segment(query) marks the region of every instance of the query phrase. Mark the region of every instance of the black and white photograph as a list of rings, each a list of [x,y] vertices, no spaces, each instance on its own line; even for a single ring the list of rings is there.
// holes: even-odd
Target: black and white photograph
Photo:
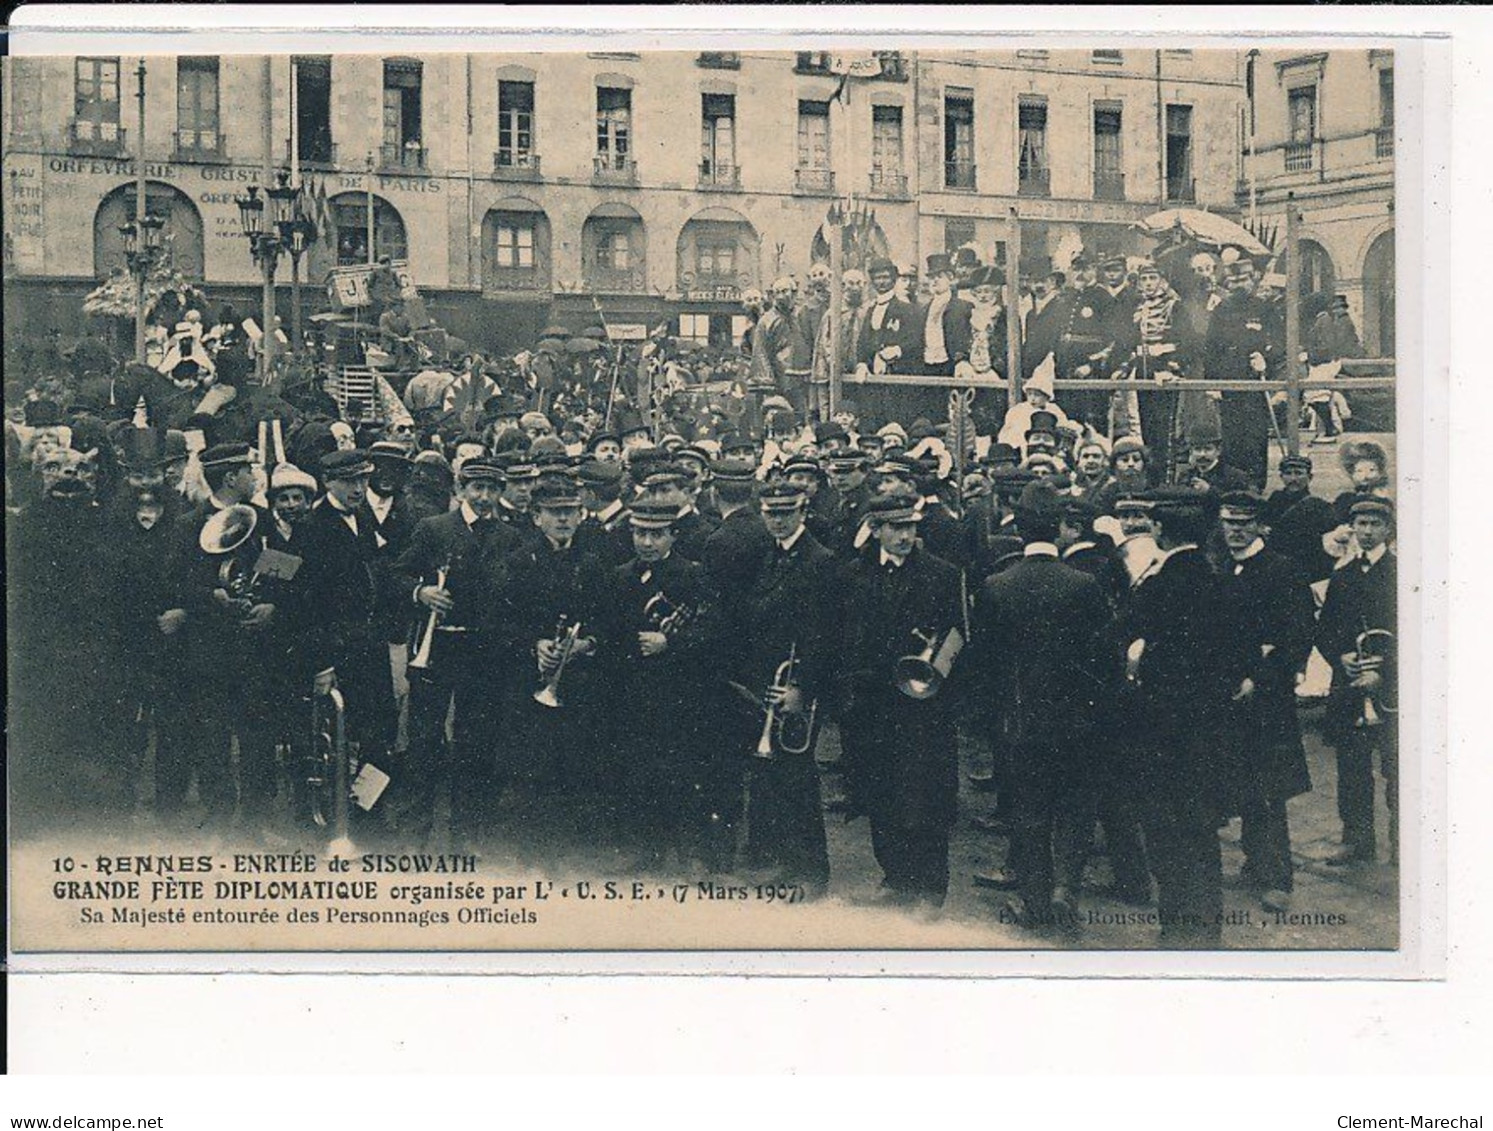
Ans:
[[[1396,248],[1419,246],[1396,173],[1396,41],[963,40],[846,48],[794,34],[774,48],[598,50],[526,46],[256,54],[147,53],[98,35],[89,54],[11,53],[3,59],[4,356],[10,947],[16,955],[188,952],[1401,952],[1408,912],[1400,868],[1423,829],[1415,707],[1418,613],[1402,599],[1397,532],[1423,521],[1398,486],[1418,472],[1396,411],[1419,396],[1417,357],[1398,361]]]

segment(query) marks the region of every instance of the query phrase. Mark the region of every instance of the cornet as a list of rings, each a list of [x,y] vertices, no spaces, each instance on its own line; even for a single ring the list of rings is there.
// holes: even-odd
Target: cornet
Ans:
[[[801,716],[802,722],[794,725],[803,727],[802,743],[791,743],[785,740],[785,733],[790,717],[780,712],[778,702],[769,703],[765,713],[763,728],[754,755],[765,760],[774,760],[776,750],[791,755],[800,755],[808,752],[814,742],[817,699],[808,704],[807,710]],[[770,691],[787,692],[797,687],[796,677],[797,661],[796,643],[791,646],[789,655],[776,669]]]
[[[559,684],[569,660],[573,654],[579,637],[580,622],[576,622],[564,630],[557,624],[555,641],[560,653],[557,666],[542,687],[533,694],[533,700],[548,708],[558,708],[564,705],[558,694]]]
[[[930,699],[936,695],[952,668],[953,662],[963,648],[964,638],[957,628],[951,628],[941,641],[935,630],[927,633],[914,628],[911,633],[925,645],[921,652],[904,656],[895,661],[893,675],[894,686],[905,695],[916,700]]]
[[[422,631],[417,640],[414,654],[407,664],[409,670],[427,671],[431,668],[433,644],[439,624],[441,614],[439,610],[432,608]],[[436,589],[445,589],[451,563],[449,557],[447,562],[438,569],[435,584]]]
[[[1396,643],[1394,633],[1384,629],[1370,629],[1362,632],[1356,637],[1355,646],[1358,663],[1362,672],[1376,672],[1383,676],[1385,661],[1393,655]],[[1369,728],[1381,726],[1385,721],[1383,715],[1397,713],[1397,700],[1387,678],[1383,678],[1377,691],[1365,693],[1360,713],[1354,724],[1356,728]]]
[[[666,636],[672,636],[696,615],[696,611],[686,606],[677,606],[661,591],[648,600],[644,608],[644,614],[655,626],[656,631]]]

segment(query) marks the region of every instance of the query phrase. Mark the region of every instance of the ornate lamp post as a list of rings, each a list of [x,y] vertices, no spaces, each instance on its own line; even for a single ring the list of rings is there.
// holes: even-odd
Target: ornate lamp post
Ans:
[[[263,198],[259,186],[251,184],[245,196],[237,199],[242,232],[249,241],[251,257],[263,271],[263,330],[259,359],[259,374],[262,384],[270,383],[275,345],[275,274],[280,254],[288,247],[282,236],[283,226],[291,220],[291,205],[297,191],[289,187],[289,172],[282,169],[276,176],[277,185],[263,190]]]
[[[316,229],[312,221],[299,213],[292,204],[291,215],[277,222],[281,245],[289,252],[292,268],[292,352],[299,356],[303,346],[300,264],[301,258],[308,249],[310,241]],[[292,190],[293,197],[297,190]]]
[[[150,272],[159,261],[162,253],[162,240],[163,218],[146,212],[139,220],[131,219],[118,228],[123,239],[126,265],[134,283],[135,313],[135,360],[143,364],[145,360],[145,333],[146,321],[145,298],[145,282]]]

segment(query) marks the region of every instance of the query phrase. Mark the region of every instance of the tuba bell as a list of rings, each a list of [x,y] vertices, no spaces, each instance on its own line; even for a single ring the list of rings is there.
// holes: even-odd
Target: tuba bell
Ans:
[[[236,603],[254,603],[260,578],[252,560],[246,560],[241,551],[250,544],[258,524],[258,514],[252,506],[235,504],[217,512],[206,521],[199,535],[199,547],[210,556],[226,556],[218,571],[219,584]]]

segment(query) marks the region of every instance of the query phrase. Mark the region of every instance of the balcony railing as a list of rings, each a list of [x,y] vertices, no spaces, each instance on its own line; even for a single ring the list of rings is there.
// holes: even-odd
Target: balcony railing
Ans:
[[[636,162],[630,154],[622,154],[610,152],[603,152],[595,155],[593,161],[593,174],[596,179],[612,183],[627,183],[636,182],[637,170]]]
[[[1314,148],[1315,144],[1312,140],[1302,142],[1288,142],[1284,147],[1284,167],[1287,172],[1310,171],[1314,165]]]
[[[1379,128],[1374,131],[1375,139],[1375,155],[1376,159],[1392,158],[1395,154],[1395,134],[1393,125]]]
[[[1096,171],[1094,175],[1093,194],[1095,200],[1108,201],[1125,201],[1125,178],[1123,172]]]
[[[585,283],[590,290],[601,293],[622,294],[632,294],[645,292],[646,286],[645,273],[641,267],[628,269],[614,268],[593,265],[585,272]]]
[[[533,152],[508,149],[500,149],[493,154],[493,173],[496,178],[518,180],[539,180],[541,175],[541,160],[539,155]]]
[[[68,134],[70,150],[75,153],[98,156],[115,156],[125,153],[127,141],[127,131],[116,123],[79,119],[69,121]]]
[[[181,162],[225,160],[227,155],[226,136],[214,130],[178,130],[174,135],[173,160]]]
[[[542,270],[538,267],[521,267],[495,266],[487,283],[489,289],[505,291],[535,291],[550,289],[549,270]]]
[[[740,53],[736,52],[700,52],[697,57],[697,65],[704,68],[723,69],[739,69],[741,64]]]
[[[1051,178],[1050,169],[1044,168],[1029,168],[1019,170],[1018,183],[1018,196],[1047,197],[1051,195]]]
[[[734,190],[740,188],[740,167],[733,164],[714,163],[706,161],[700,165],[699,187],[707,189],[725,189]]]
[[[412,143],[402,145],[386,144],[380,147],[380,159],[381,167],[387,169],[414,171],[425,171],[427,167],[427,152],[424,146]]]
[[[870,192],[874,195],[890,197],[906,197],[908,193],[908,179],[906,174],[896,170],[873,169],[870,174]]]
[[[338,162],[338,146],[330,141],[324,141],[303,133],[299,137],[299,166],[317,169],[337,167]],[[287,165],[291,164],[292,142],[286,138],[284,145],[285,161]]]
[[[1166,185],[1166,202],[1185,203],[1191,203],[1196,201],[1196,181],[1191,179],[1185,180],[1168,178]]]
[[[945,187],[951,189],[972,190],[976,188],[976,167],[974,163],[954,161],[945,161]]]
[[[833,194],[835,190],[835,177],[833,171],[828,169],[797,167],[795,171],[795,191],[803,193],[822,194]]]

